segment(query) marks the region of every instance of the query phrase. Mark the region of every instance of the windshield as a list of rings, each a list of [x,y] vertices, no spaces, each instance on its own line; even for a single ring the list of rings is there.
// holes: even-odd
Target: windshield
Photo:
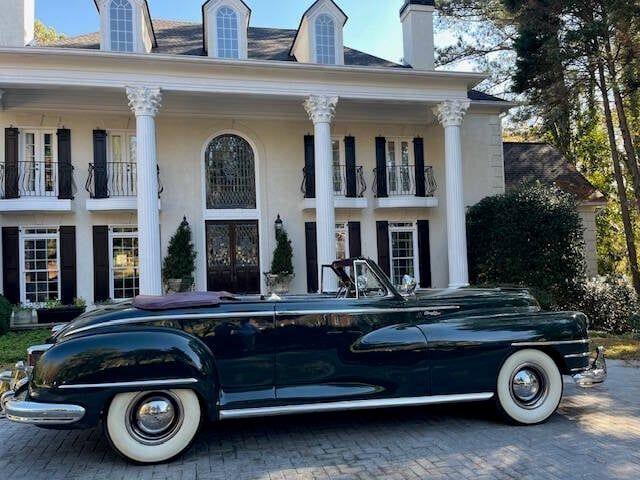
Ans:
[[[349,259],[335,262],[330,266],[323,266],[323,278],[326,274],[337,278],[338,290],[336,296],[338,298],[360,298],[383,297],[388,295],[388,289],[381,280],[378,273],[369,264],[366,260],[359,259],[355,260]],[[323,293],[336,293],[334,292],[327,292],[323,290]]]

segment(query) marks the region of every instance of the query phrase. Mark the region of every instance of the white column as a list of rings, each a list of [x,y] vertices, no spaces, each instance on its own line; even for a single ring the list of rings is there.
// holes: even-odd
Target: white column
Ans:
[[[464,192],[461,130],[463,119],[470,105],[469,100],[455,100],[443,102],[432,110],[445,129],[445,165],[446,187],[446,208],[449,278],[449,286],[454,289],[469,286],[466,227],[465,218]]]
[[[338,101],[338,97],[332,96],[318,96],[312,95],[304,102],[304,106],[310,118],[314,122],[316,201],[316,217],[318,264],[319,275],[322,276],[322,265],[329,265],[336,260],[335,223],[335,215],[333,181],[332,143],[331,134],[331,123],[333,119]],[[332,291],[337,290],[337,280],[333,274],[325,274],[324,285],[319,284],[321,289]]]
[[[161,250],[158,193],[157,155],[155,117],[160,107],[162,96],[159,88],[145,87],[127,87],[126,91],[129,100],[129,104],[136,117],[137,194],[140,284],[140,295],[162,295]]]

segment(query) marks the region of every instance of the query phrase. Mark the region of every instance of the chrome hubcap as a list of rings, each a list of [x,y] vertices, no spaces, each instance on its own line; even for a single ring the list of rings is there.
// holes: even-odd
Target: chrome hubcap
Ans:
[[[546,375],[542,369],[534,365],[527,364],[519,367],[515,370],[511,378],[510,387],[511,396],[518,405],[527,409],[535,409],[543,403],[548,394],[548,381]]]
[[[143,393],[137,396],[131,403],[126,416],[127,428],[130,434],[140,442],[146,445],[158,445],[170,440],[179,430],[185,417],[180,399],[171,392],[155,392],[153,393]]]

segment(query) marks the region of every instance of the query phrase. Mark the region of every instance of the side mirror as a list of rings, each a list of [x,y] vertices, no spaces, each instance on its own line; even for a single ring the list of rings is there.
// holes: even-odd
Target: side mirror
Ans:
[[[417,282],[412,276],[408,275],[404,275],[402,284],[400,289],[402,294],[407,295],[414,295],[417,287]]]

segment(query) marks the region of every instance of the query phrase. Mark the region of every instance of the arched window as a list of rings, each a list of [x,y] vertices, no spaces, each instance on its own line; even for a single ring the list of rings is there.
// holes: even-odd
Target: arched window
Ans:
[[[238,25],[237,14],[233,9],[223,5],[217,12],[217,40],[218,58],[224,58],[235,59],[239,58]]]
[[[110,4],[110,28],[111,50],[121,52],[134,52],[133,20],[133,10],[129,0],[112,0]]]
[[[236,135],[226,134],[215,138],[207,147],[205,155],[206,195],[206,209],[256,209],[255,161],[253,149],[247,141]]]
[[[316,19],[315,24],[316,30],[315,34],[316,50],[316,59],[319,64],[336,64],[335,33],[335,23],[332,17],[327,14],[322,14]]]

